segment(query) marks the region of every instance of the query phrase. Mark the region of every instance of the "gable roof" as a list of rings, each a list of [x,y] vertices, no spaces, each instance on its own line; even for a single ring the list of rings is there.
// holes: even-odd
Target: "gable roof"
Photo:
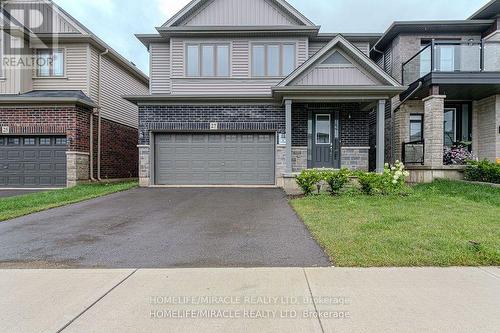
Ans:
[[[393,78],[387,73],[380,68],[369,58],[361,51],[342,36],[343,35],[338,35],[313,56],[310,58],[277,85],[277,87],[284,87],[289,85],[303,74],[307,73],[311,69],[316,65],[317,65],[322,58],[335,48],[339,48],[348,54],[358,65],[362,66],[364,70],[368,72],[385,85],[396,87],[401,87],[398,81]]]
[[[7,19],[18,26],[23,28],[26,35],[33,38],[50,40],[55,35],[60,41],[73,42],[89,42],[98,49],[103,51],[107,50],[109,51],[108,55],[130,73],[145,84],[149,86],[149,77],[133,64],[106,43],[67,12],[61,7],[51,0],[37,0],[27,2],[24,4],[21,1],[20,5],[30,5],[45,4],[51,8],[58,16],[66,22],[66,24],[76,30],[74,31],[43,33],[45,32],[35,32],[20,23],[12,17],[6,8],[2,7],[2,18]]]
[[[494,18],[500,16],[500,0],[492,0],[489,2],[468,18],[470,20],[474,20],[489,19]]]
[[[172,27],[178,25],[197,12],[201,8],[209,3],[218,0],[193,0],[163,24],[161,28],[165,28]],[[271,2],[277,6],[281,10],[288,15],[295,19],[300,25],[307,26],[315,26],[314,23],[297,10],[285,0],[264,0]]]

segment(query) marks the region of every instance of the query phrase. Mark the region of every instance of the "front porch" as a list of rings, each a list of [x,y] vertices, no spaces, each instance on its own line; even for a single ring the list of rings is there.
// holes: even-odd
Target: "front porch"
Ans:
[[[351,170],[370,171],[370,152],[374,152],[377,160],[375,164],[377,171],[382,172],[384,167],[385,136],[385,115],[386,103],[385,99],[369,101],[365,100],[335,101],[333,96],[329,102],[325,96],[314,101],[306,102],[299,98],[285,100],[285,119],[286,124],[285,135],[281,135],[278,140],[276,164],[277,174],[277,185],[292,193],[297,189],[294,177],[304,169],[317,168],[339,169],[344,168]],[[377,131],[377,146],[370,146],[370,124],[375,120]],[[320,102],[326,98],[327,102]]]
[[[426,98],[407,101],[395,112],[394,121],[394,132],[393,159],[403,161],[411,173],[410,182],[430,182],[437,178],[462,179],[465,166],[458,163],[451,162],[445,152],[455,146],[460,145],[470,152],[474,159],[498,162],[500,157],[500,95],[495,95],[475,100],[459,100],[451,99],[444,95],[438,94],[443,90],[435,86]],[[432,94],[433,90],[437,94]]]

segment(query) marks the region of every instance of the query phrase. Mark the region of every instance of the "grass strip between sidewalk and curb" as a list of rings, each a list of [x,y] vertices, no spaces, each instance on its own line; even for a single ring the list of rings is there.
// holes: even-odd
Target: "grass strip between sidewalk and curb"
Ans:
[[[130,182],[110,183],[102,183],[84,184],[71,188],[56,190],[52,190],[5,198],[0,199],[0,222],[58,207],[76,203],[110,194],[128,190],[139,186],[135,180]]]

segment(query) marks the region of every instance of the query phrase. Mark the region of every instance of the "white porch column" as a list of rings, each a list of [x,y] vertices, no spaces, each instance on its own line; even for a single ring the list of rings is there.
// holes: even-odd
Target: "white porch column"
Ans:
[[[286,131],[286,141],[285,160],[285,164],[286,168],[285,169],[287,174],[292,174],[292,100],[285,100],[285,109]]]
[[[385,153],[385,108],[386,100],[379,100],[377,107],[376,116],[377,127],[376,134],[376,173],[384,173]]]

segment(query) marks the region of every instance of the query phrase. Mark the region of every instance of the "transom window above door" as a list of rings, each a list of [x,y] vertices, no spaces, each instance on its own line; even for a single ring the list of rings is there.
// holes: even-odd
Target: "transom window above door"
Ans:
[[[230,74],[230,53],[229,44],[188,44],[186,47],[186,75],[189,77],[228,77]]]
[[[262,44],[252,44],[251,63],[252,71],[252,76],[257,77],[281,77],[288,76],[296,67],[296,50],[295,43],[274,43]]]

